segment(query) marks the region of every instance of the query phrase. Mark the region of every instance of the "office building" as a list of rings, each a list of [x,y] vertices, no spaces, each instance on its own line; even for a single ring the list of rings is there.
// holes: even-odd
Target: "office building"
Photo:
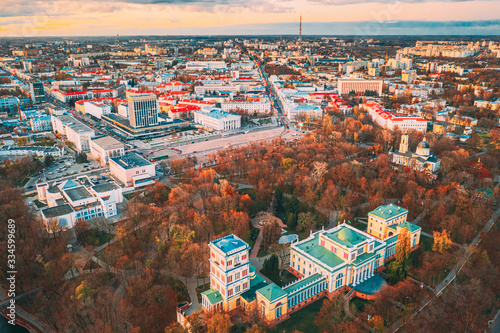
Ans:
[[[52,115],[51,118],[52,125],[52,129],[55,134],[59,134],[66,137],[67,140],[73,143],[78,151],[90,151],[90,139],[95,136],[95,132],[90,128],[72,117],[67,115]]]
[[[360,95],[368,95],[373,94],[382,95],[383,81],[381,80],[373,80],[351,79],[338,79],[338,95],[347,95],[353,93]]]
[[[159,104],[157,99],[155,95],[132,95],[128,97],[128,110],[130,125],[135,128],[149,127],[158,125],[158,120]]]
[[[33,132],[37,132],[50,131],[52,128],[51,116],[43,116],[41,117],[35,117],[30,119],[30,123],[31,129]]]
[[[30,93],[33,104],[40,104],[44,102],[45,102],[45,92],[44,88],[43,83],[39,82],[31,82],[30,85]]]

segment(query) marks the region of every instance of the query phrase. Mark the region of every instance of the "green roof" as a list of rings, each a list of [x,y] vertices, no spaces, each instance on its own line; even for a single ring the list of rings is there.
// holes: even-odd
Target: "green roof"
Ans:
[[[373,253],[364,253],[356,257],[356,258],[352,263],[352,265],[357,266],[361,265],[369,261],[378,254],[375,252],[371,252]]]
[[[320,274],[316,273],[316,274],[310,276],[306,278],[299,280],[295,283],[283,289],[289,294],[292,293],[297,290],[306,285],[322,277]]]
[[[324,233],[325,237],[326,236],[335,242],[339,244],[350,248],[354,247],[367,239],[367,237],[360,233],[353,230],[345,226],[340,229],[334,232],[330,233]]]
[[[322,246],[319,245],[319,238],[318,233],[314,235],[314,238],[308,241],[298,244],[297,247],[301,250],[312,256],[321,262],[328,266],[333,268],[344,263],[344,261],[335,254]]]
[[[271,303],[272,303],[283,297],[287,295],[287,293],[281,288],[274,283],[270,284],[257,290],[257,292],[263,296],[265,298]]]
[[[368,213],[386,220],[397,216],[402,214],[403,213],[408,213],[407,209],[397,206],[391,203],[391,204],[380,206],[374,210]]]
[[[258,275],[255,275],[254,277],[250,279],[250,287],[248,290],[241,294],[241,297],[245,299],[248,303],[249,302],[253,301],[256,297],[256,291],[266,286],[267,284],[265,280],[265,279]],[[254,266],[249,266],[252,267]]]
[[[223,301],[222,297],[219,291],[214,289],[210,289],[208,290],[201,293],[201,294],[206,296],[211,304],[213,305]]]
[[[408,230],[412,233],[420,229],[421,229],[421,227],[409,222],[405,222],[398,225],[399,228],[408,228]]]
[[[392,238],[387,238],[385,241],[387,245],[390,245],[396,242],[398,238],[398,235],[397,234],[391,237]]]

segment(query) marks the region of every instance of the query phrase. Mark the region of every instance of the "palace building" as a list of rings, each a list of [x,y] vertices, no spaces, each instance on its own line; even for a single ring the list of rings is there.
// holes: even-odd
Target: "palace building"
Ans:
[[[440,167],[441,160],[435,157],[435,155],[430,152],[430,147],[428,143],[425,138],[418,145],[415,153],[409,152],[408,145],[408,135],[404,134],[401,138],[400,147],[397,151],[392,153],[393,158],[392,159],[393,163],[404,166],[408,166],[415,170],[421,171],[436,172]]]
[[[269,326],[273,326],[287,319],[289,315],[322,297],[331,297],[341,291],[354,290],[356,297],[371,298],[386,282],[376,272],[383,269],[385,264],[394,258],[396,242],[402,229],[407,228],[411,236],[411,250],[417,249],[420,238],[421,228],[406,221],[408,210],[391,204],[380,207],[369,213],[367,233],[344,223],[328,230],[321,230],[310,234],[308,238],[292,243],[290,247],[290,272],[299,279],[282,288],[256,274],[254,267],[249,264],[249,245],[233,234],[215,240],[210,243],[210,289],[202,293],[202,306],[205,311],[230,311],[239,307],[246,309],[256,308]]]

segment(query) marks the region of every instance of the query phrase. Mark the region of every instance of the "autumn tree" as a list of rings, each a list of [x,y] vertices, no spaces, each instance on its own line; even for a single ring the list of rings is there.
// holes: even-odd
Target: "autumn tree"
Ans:
[[[408,258],[410,254],[411,250],[411,235],[408,229],[409,228],[404,227],[399,233],[395,248],[395,256],[396,260],[400,263],[404,263]]]
[[[315,228],[316,226],[316,222],[314,216],[315,215],[310,212],[306,212],[308,213],[301,212],[303,213],[299,213],[298,220],[298,230],[303,231],[308,229],[311,230]]]
[[[270,222],[265,224],[261,232],[263,233],[263,245],[267,248],[277,243],[280,237],[282,230],[281,226],[279,224],[276,220],[274,220]]]
[[[451,247],[452,243],[449,232],[447,230],[443,230],[442,232],[437,231],[433,231],[434,240],[433,247],[433,251],[437,252],[442,253],[446,251]]]
[[[230,316],[226,313],[218,312],[207,320],[207,332],[210,333],[230,333],[231,328],[232,324],[230,320]]]
[[[342,294],[338,294],[332,298],[334,299],[325,299],[320,310],[317,315],[314,322],[316,326],[320,328],[321,332],[335,332],[336,325],[346,321],[347,317],[344,311],[344,302]]]

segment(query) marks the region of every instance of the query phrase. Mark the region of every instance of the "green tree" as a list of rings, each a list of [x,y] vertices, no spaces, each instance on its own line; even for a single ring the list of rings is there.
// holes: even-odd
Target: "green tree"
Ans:
[[[44,159],[44,163],[45,167],[48,167],[52,165],[53,164],[55,160],[53,156],[49,154],[47,154]]]
[[[314,229],[316,225],[316,222],[314,216],[311,212],[303,213],[299,213],[297,226],[300,231],[303,231],[309,229]]]
[[[393,260],[388,264],[387,269],[387,273],[389,276],[388,280],[391,284],[395,284],[405,279],[407,275],[404,264],[396,260]]]
[[[274,209],[276,214],[278,214],[282,212],[283,210],[283,193],[279,187],[276,187],[274,195]]]
[[[299,210],[300,210],[300,203],[296,196],[294,195],[293,194],[290,200],[288,212],[292,214],[291,219],[287,219],[287,225],[290,229],[294,230],[297,226]]]
[[[272,279],[278,278],[279,276],[279,261],[278,257],[274,254],[272,254],[269,258],[265,259],[265,260],[263,264],[262,273]]]
[[[77,153],[75,157],[75,161],[78,163],[83,163],[87,162],[87,154],[84,152],[80,152],[78,153]]]

